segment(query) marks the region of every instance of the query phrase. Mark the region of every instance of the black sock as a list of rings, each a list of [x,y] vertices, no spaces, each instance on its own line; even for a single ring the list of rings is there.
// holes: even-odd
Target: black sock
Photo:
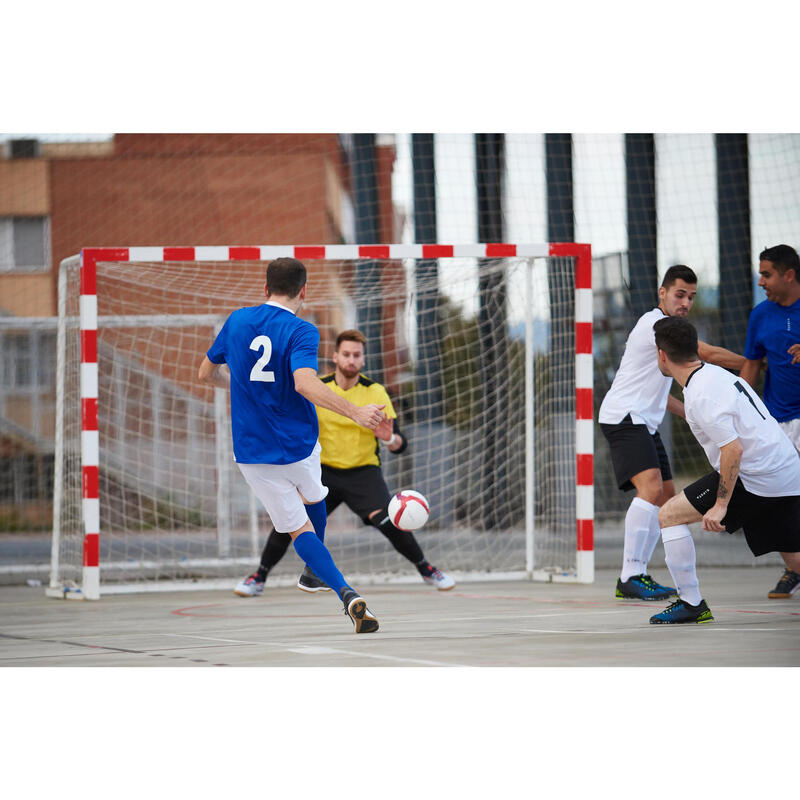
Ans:
[[[289,533],[284,533],[278,532],[273,528],[269,535],[265,546],[262,553],[260,563],[256,574],[259,581],[265,581],[268,573],[281,559],[285,554],[291,542],[291,537]]]
[[[387,509],[383,508],[368,521],[383,534],[397,551],[416,566],[421,574],[428,574],[419,566],[427,564],[422,551],[412,532],[399,530],[390,520]]]

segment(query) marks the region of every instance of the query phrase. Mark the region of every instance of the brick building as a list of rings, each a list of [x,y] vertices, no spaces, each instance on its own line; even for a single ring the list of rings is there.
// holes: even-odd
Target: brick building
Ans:
[[[353,216],[347,152],[337,134],[117,134],[105,142],[69,142],[7,141],[0,162],[0,344],[3,356],[0,374],[0,530],[14,528],[20,516],[45,526],[49,509],[40,502],[50,491],[54,425],[55,329],[58,272],[60,261],[87,246],[187,245],[325,243],[353,241]],[[394,147],[380,140],[376,149],[379,237],[382,242],[395,241],[391,187]],[[323,354],[337,327],[353,321],[335,316],[316,319],[323,333]],[[398,351],[392,309],[384,308],[384,350]],[[389,265],[383,279],[394,284],[403,280],[401,265]],[[384,364],[389,384],[400,365],[392,361]],[[322,266],[309,261],[310,282]]]

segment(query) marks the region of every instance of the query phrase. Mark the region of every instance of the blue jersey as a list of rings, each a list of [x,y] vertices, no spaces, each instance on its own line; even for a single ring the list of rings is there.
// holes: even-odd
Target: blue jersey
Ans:
[[[747,359],[760,360],[766,356],[768,360],[764,386],[764,402],[773,417],[780,422],[800,418],[800,364],[791,364],[792,356],[787,352],[789,347],[800,342],[800,300],[787,307],[765,299],[754,308],[750,315],[744,355]]]
[[[317,328],[282,306],[266,303],[258,306],[238,309],[229,316],[207,353],[208,359],[215,364],[227,363],[230,373],[231,401],[231,418],[234,458],[238,463],[288,464],[302,460],[311,454],[319,435],[318,419],[314,405],[295,390],[293,373],[296,369],[306,367],[318,370],[317,356],[320,338]]]

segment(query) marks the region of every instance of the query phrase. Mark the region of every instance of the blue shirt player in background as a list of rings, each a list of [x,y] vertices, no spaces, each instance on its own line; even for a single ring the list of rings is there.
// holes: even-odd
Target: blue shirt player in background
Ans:
[[[317,376],[317,355],[320,338],[316,326],[295,316],[306,298],[307,268],[294,258],[276,258],[266,269],[265,304],[237,309],[227,319],[199,367],[198,378],[206,384],[231,389],[231,421],[234,458],[248,484],[267,511],[277,531],[289,533],[298,556],[339,595],[357,633],[377,632],[379,623],[357,592],[347,584],[324,544],[327,489],[321,482],[319,431],[315,405],[334,411],[373,431],[384,418],[383,407],[375,404],[356,406],[333,392]],[[219,370],[223,363],[228,365],[229,375]]]
[[[739,375],[755,388],[762,362],[766,357],[767,365],[764,379],[763,402],[800,453],[800,258],[794,248],[781,244],[763,250],[759,256],[759,285],[765,292],[767,299],[755,306],[750,315],[744,354],[746,361]],[[800,587],[800,573],[787,569],[774,589],[767,594],[770,599],[789,599]]]

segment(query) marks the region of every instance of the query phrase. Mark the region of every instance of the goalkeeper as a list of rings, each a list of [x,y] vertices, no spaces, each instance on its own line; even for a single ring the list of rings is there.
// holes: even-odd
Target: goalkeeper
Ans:
[[[348,419],[317,406],[319,420],[322,470],[322,483],[329,489],[325,502],[328,515],[343,502],[368,525],[377,528],[397,551],[415,566],[423,580],[441,591],[453,589],[455,581],[427,561],[413,533],[397,529],[390,520],[387,508],[390,497],[380,466],[380,442],[392,453],[399,454],[407,448],[407,440],[399,429],[394,409],[385,387],[361,374],[365,359],[366,338],[359,330],[344,330],[337,336],[333,358],[335,371],[321,378],[322,382],[340,396],[356,404],[374,403],[385,406],[385,418],[374,431],[360,427]],[[247,597],[261,594],[268,574],[285,554],[291,542],[289,535],[273,528],[266,542],[257,571],[239,582],[234,590],[236,595]],[[297,582],[297,588],[307,592],[328,591],[329,587],[307,566]]]

